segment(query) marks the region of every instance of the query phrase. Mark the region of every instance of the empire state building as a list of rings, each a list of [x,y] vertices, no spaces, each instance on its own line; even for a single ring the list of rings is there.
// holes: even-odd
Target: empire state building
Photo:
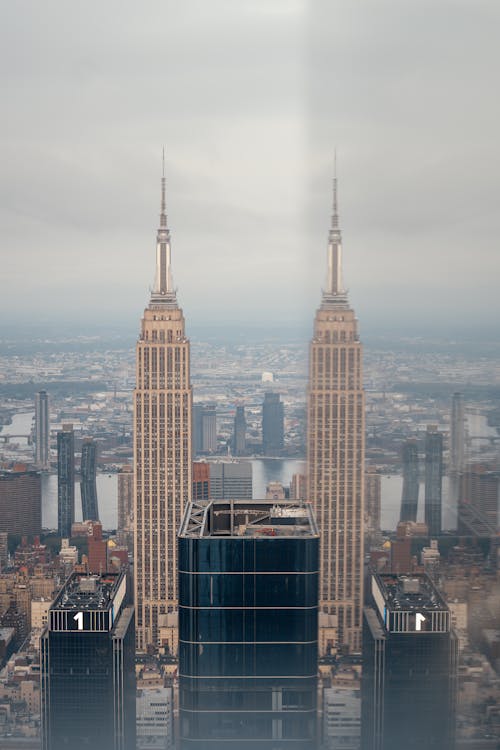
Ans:
[[[192,389],[190,382],[190,346],[185,334],[185,324],[182,311],[179,307],[172,279],[170,233],[167,222],[165,198],[165,177],[163,173],[161,184],[161,208],[156,247],[156,275],[148,306],[144,312],[136,352],[136,387],[134,393],[134,557],[135,566],[134,587],[136,615],[137,648],[144,652],[149,644],[158,646],[160,626],[177,611],[177,534],[184,506],[191,498]]]
[[[361,647],[363,592],[363,518],[365,411],[362,383],[362,351],[355,314],[349,303],[342,277],[342,243],[337,204],[337,179],[335,175],[333,183],[333,211],[328,243],[327,282],[314,323],[314,331],[310,349],[307,419],[307,467],[308,495],[315,509],[321,537],[320,570],[320,612],[336,617],[339,643],[348,645],[351,650],[359,651]]]

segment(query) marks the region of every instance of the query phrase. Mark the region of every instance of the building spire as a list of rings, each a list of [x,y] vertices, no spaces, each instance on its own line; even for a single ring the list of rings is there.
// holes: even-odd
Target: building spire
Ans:
[[[329,232],[327,260],[327,281],[326,288],[323,293],[323,304],[345,306],[347,303],[347,294],[343,285],[342,266],[342,238],[339,223],[338,200],[337,162],[336,149],[334,155],[331,226]]]
[[[160,214],[160,223],[157,234],[156,269],[155,282],[151,294],[151,304],[156,305],[160,304],[164,306],[177,306],[176,294],[173,285],[171,267],[171,258],[170,233],[167,222],[166,203],[165,151],[163,147],[162,157],[161,197]]]

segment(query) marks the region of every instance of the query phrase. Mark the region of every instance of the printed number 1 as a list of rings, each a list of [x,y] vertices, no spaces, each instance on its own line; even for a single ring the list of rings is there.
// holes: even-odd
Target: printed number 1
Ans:
[[[83,612],[78,612],[74,617],[73,619],[77,621],[78,626],[78,630],[83,630]]]
[[[416,631],[420,631],[422,627],[422,623],[427,619],[420,613],[416,613]]]

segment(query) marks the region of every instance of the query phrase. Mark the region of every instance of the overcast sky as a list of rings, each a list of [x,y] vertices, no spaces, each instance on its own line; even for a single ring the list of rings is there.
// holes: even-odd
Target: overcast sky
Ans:
[[[153,281],[162,145],[167,153],[167,200],[175,282],[188,324],[224,321],[309,323],[319,302],[325,271],[334,147],[338,154],[339,200],[344,243],[345,279],[362,326],[388,328],[393,321],[417,331],[438,318],[441,328],[492,326],[499,316],[500,156],[500,102],[498,94],[500,7],[498,0],[341,1],[267,0],[104,1],[18,0],[2,3],[1,36],[2,65],[1,278],[0,312],[4,321],[18,314],[22,317],[124,321],[136,330]]]

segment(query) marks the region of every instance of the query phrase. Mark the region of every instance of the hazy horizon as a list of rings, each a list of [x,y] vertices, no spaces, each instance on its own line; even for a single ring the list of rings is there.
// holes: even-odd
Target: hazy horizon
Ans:
[[[498,212],[500,149],[497,136],[500,108],[492,72],[500,66],[500,51],[496,38],[500,6],[491,0],[412,4],[383,0],[375,6],[323,0],[234,4],[226,0],[180,4],[152,0],[140,8],[129,0],[70,7],[59,0],[6,5],[3,26],[4,117],[0,126],[4,170],[0,174],[3,278],[0,312],[4,320],[123,322],[137,329],[154,275],[162,147],[166,145],[168,218],[171,231],[174,282],[188,323],[294,324],[309,330],[324,284],[334,148],[338,154],[339,199],[346,283],[363,335],[374,330],[406,330],[409,335],[442,330],[442,335],[492,330],[500,309],[498,293],[500,220]]]

